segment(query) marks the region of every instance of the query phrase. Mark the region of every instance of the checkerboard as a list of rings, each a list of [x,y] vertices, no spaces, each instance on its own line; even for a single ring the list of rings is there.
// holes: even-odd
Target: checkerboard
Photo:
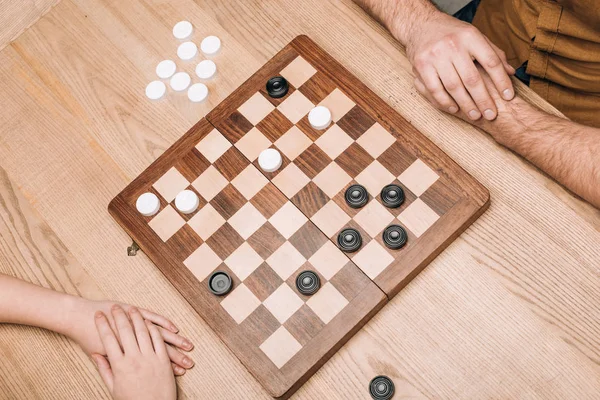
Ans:
[[[109,211],[273,397],[288,397],[356,331],[485,209],[489,198],[486,190],[448,157],[306,37],[297,38],[195,126],[110,203]],[[336,246],[338,232],[349,227],[359,230],[364,242],[356,253],[344,253]],[[403,225],[409,235],[405,247],[391,251],[383,242],[382,233],[389,224]],[[405,202],[395,210],[383,206],[379,193],[383,187],[393,182],[404,188]],[[233,290],[225,296],[215,296],[208,288],[208,277],[215,271],[224,271],[233,279]],[[319,275],[321,287],[312,297],[301,294],[295,286],[296,276],[307,269]],[[267,148],[275,148],[283,155],[283,164],[276,172],[266,173],[258,167],[257,156]],[[146,191],[158,195],[161,210],[153,217],[144,217],[135,210],[136,199]],[[349,208],[344,199],[345,189],[358,182],[369,191],[369,202],[360,209]],[[326,130],[314,130],[308,121],[308,112],[319,104],[331,109],[333,122]],[[187,189],[195,192],[200,200],[199,208],[191,214],[179,213],[173,202],[178,193]],[[276,99],[269,96],[264,85],[272,76],[284,76],[291,87],[285,97]]]

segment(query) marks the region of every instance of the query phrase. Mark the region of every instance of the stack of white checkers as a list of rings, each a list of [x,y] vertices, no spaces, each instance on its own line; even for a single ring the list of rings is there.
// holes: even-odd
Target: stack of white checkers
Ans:
[[[169,85],[174,92],[182,92],[187,90],[187,94],[190,101],[197,103],[204,101],[208,96],[209,92],[208,88],[204,82],[192,83],[192,77],[186,72],[182,71],[178,71],[177,65],[174,60],[167,59],[158,63],[156,70],[156,74],[160,80],[155,80],[149,83],[146,88],[146,96],[152,100],[157,100],[163,98],[167,91],[167,86],[163,80],[168,80]],[[193,41],[189,40],[193,33],[193,25],[188,21],[180,21],[173,27],[173,34],[175,38],[183,42],[178,45],[177,52],[177,56],[184,62],[188,62],[194,59],[198,53],[198,46]],[[209,59],[205,59],[198,63],[195,69],[196,76],[202,81],[207,81],[211,79],[216,75],[217,67],[214,61]],[[208,36],[201,41],[200,46],[200,50],[207,58],[215,55],[221,50],[221,40],[215,36]]]

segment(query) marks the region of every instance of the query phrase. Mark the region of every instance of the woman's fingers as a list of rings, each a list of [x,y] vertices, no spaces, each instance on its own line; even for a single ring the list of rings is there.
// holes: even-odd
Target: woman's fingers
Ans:
[[[110,359],[115,359],[123,355],[121,348],[115,334],[110,326],[108,321],[106,317],[103,312],[98,311],[95,316],[95,321],[97,329],[99,335],[105,350],[107,354]]]
[[[179,366],[177,364],[171,363],[172,368],[175,376],[181,376],[185,374],[187,370],[186,369]]]
[[[112,306],[112,313],[123,350],[125,354],[132,352],[139,352],[139,347],[135,335],[133,328],[123,308],[119,305]]]
[[[186,369],[190,369],[194,366],[194,362],[190,357],[185,355],[180,352],[175,348],[169,345],[166,345],[167,353],[170,360],[174,363]]]
[[[186,338],[178,334],[172,332],[163,328],[159,327],[159,330],[165,342],[185,351],[191,351],[193,348],[193,344]]]
[[[129,314],[132,322],[139,347],[140,351],[144,354],[148,354],[153,352],[153,346],[148,329],[144,320],[141,314],[137,308],[133,307],[129,310]]]
[[[92,357],[96,364],[100,375],[103,380],[111,393],[113,392],[113,382],[114,378],[113,375],[112,370],[109,363],[104,356],[97,354],[92,354]]]
[[[175,324],[165,317],[150,311],[143,309],[139,309],[142,315],[146,320],[150,321],[155,324],[170,331],[176,333],[180,330],[175,326]]]
[[[162,337],[158,329],[154,324],[149,321],[145,321],[146,326],[151,338],[155,353],[160,357],[166,360],[168,357],[166,346]]]

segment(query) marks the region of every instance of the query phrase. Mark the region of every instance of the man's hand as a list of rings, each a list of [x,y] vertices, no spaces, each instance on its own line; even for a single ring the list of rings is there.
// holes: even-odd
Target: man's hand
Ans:
[[[110,314],[114,324],[112,328],[106,315],[100,311],[94,316],[97,332],[107,353],[108,360],[102,355],[94,354],[93,359],[97,364],[101,376],[115,400],[163,400],[176,399],[177,392],[175,379],[171,368],[166,346],[157,327],[142,317],[142,313],[132,306],[127,314],[121,306],[115,305]]]
[[[406,37],[406,46],[409,59],[413,65],[413,71],[416,77],[415,85],[432,103],[443,111],[455,114],[460,110],[472,120],[477,120],[483,115],[486,120],[494,120],[497,115],[497,108],[485,84],[475,61],[482,66],[491,79],[495,87],[505,100],[511,100],[514,96],[514,91],[510,77],[515,71],[507,62],[505,54],[473,26],[440,12],[430,14],[412,28]]]
[[[114,306],[118,306],[128,312],[135,308],[130,305],[117,303],[110,301],[92,301],[80,298],[73,298],[77,303],[74,307],[65,333],[79,344],[87,354],[95,354],[106,355],[106,351],[94,326],[94,316],[98,311],[107,316],[109,324],[115,329],[115,322],[110,311]],[[178,330],[173,323],[166,318],[150,311],[142,309],[137,309],[141,316],[147,321],[155,326],[166,344],[167,353],[172,363],[173,372],[177,375],[183,375],[187,369],[191,368],[194,364],[191,358],[184,354],[179,350],[188,351],[193,350],[193,345],[189,340],[178,334]]]

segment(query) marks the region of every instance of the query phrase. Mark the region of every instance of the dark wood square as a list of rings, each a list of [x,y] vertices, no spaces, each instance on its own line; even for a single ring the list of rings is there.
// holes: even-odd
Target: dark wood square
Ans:
[[[239,326],[244,333],[244,341],[253,346],[258,347],[282,325],[278,321],[265,306],[261,304],[258,308],[251,313]]]
[[[343,188],[339,193],[332,199],[345,213],[351,217],[353,217],[360,212],[362,208],[357,209],[351,207],[346,203],[345,198],[345,193],[348,188],[353,185],[358,183],[353,180]],[[373,196],[370,192],[369,195],[369,199],[367,203],[373,200]]]
[[[265,301],[279,286],[284,283],[280,276],[266,263],[263,263],[243,282],[261,302]]]
[[[397,177],[409,167],[417,160],[417,157],[402,144],[398,140],[376,159],[393,174]]]
[[[213,272],[218,271],[225,272],[231,277],[233,286],[232,291],[239,286],[242,282],[237,276],[225,263],[221,263]],[[208,281],[210,278],[211,273],[202,281],[203,289],[209,291],[208,286]],[[231,292],[219,299],[221,300],[225,299]]]
[[[326,167],[333,161],[327,155],[321,148],[314,143],[294,160],[294,162],[311,180],[322,171]]]
[[[262,172],[265,177],[267,177],[267,179],[271,181],[275,177],[291,163],[290,159],[274,145],[273,145],[269,148],[273,148],[279,151],[282,157],[282,165],[280,168],[273,172],[266,172],[261,169],[259,163],[258,164],[258,159],[253,162],[253,164],[258,170]]]
[[[317,270],[311,263],[307,261],[285,281],[299,297],[305,302],[309,300],[312,295],[305,295],[299,292],[296,285],[296,279],[301,272],[307,271],[311,271],[316,273],[319,278],[320,282],[320,287],[322,287],[328,282]]]
[[[234,147],[231,147],[213,164],[216,169],[229,181],[233,180],[240,173],[249,165],[248,161],[238,149]]]
[[[288,83],[289,87],[288,92],[284,97],[278,98],[274,98],[270,97],[266,89],[266,84],[261,86],[260,91],[261,94],[272,104],[276,107],[278,106],[290,96],[296,89],[288,80]]]
[[[310,218],[327,203],[330,199],[315,183],[311,181],[294,196],[291,200],[294,205],[299,209],[309,218]]]
[[[294,234],[290,237],[289,241],[307,260],[317,251],[321,248],[328,239],[325,236],[312,222],[309,221]]]
[[[434,210],[438,215],[442,216],[454,206],[462,197],[452,187],[450,181],[444,177],[440,177],[427,191],[420,196],[421,200]]]
[[[356,105],[355,107],[348,112],[345,116],[340,119],[337,123],[349,136],[356,140],[364,133],[375,124],[376,121],[367,114],[360,106]]]
[[[393,215],[397,217],[401,213],[417,199],[418,197],[407,188],[397,179],[391,183],[398,185],[402,188],[404,193],[405,199],[401,206],[397,208],[388,209]],[[377,193],[375,199],[383,205],[384,205],[381,199],[381,193]]]
[[[275,252],[279,247],[285,243],[286,239],[279,233],[280,232],[267,221],[263,226],[256,231],[253,235],[249,237],[247,241],[250,246],[265,260]]]
[[[229,223],[226,223],[218,229],[206,242],[215,253],[223,260],[224,260],[236,250],[245,241]]]
[[[264,217],[268,219],[284,205],[288,200],[272,183],[268,183],[249,201]]]
[[[183,156],[175,165],[178,171],[190,182],[192,182],[198,178],[211,164],[195,147],[190,152]]]
[[[370,283],[370,279],[366,275],[361,273],[359,274],[356,273],[356,266],[350,261],[330,279],[330,283],[345,297],[350,301],[354,297],[357,292]]]
[[[175,199],[171,204],[172,208],[176,210],[179,215],[186,221],[188,221],[200,210],[207,204],[207,202],[197,191],[194,187],[190,185],[185,189],[191,191],[195,193],[198,197],[199,201],[199,205],[197,209],[193,212],[188,214],[183,213],[178,209],[177,208],[175,204]]]
[[[318,130],[313,128],[310,123],[308,119],[308,114],[301,119],[301,120],[296,123],[296,127],[300,130],[305,134],[306,134],[308,138],[312,140],[313,142],[317,140],[326,130]]]
[[[171,252],[182,262],[190,256],[196,249],[202,245],[203,241],[200,237],[188,224],[184,224],[173,236],[167,240],[166,244]]]
[[[356,143],[353,143],[335,160],[353,179],[374,161],[373,157],[366,152],[361,146]]]
[[[232,143],[234,144],[253,128],[254,126],[251,122],[246,119],[242,114],[237,111],[235,111],[217,127],[220,132]]]
[[[311,101],[315,104],[319,104],[323,100],[337,88],[337,85],[322,72],[320,70],[314,75],[298,89],[303,94]]]
[[[273,143],[277,140],[290,129],[294,126],[292,122],[286,117],[277,109],[275,109],[256,126],[259,131]]]
[[[297,341],[303,346],[306,344],[322,330],[325,325],[317,315],[305,304],[293,315],[284,323],[284,326]]]
[[[223,218],[227,220],[232,217],[235,213],[247,203],[247,201],[244,197],[232,184],[229,184],[211,200],[210,203],[214,208]]]
[[[131,206],[135,209],[137,198],[142,194],[148,192],[155,194],[158,198],[160,203],[160,208],[158,212],[154,215],[150,216],[144,216],[140,214],[138,215],[142,218],[148,223],[169,204],[160,194],[154,187],[150,186],[149,187],[145,187],[133,196],[132,197]]]

